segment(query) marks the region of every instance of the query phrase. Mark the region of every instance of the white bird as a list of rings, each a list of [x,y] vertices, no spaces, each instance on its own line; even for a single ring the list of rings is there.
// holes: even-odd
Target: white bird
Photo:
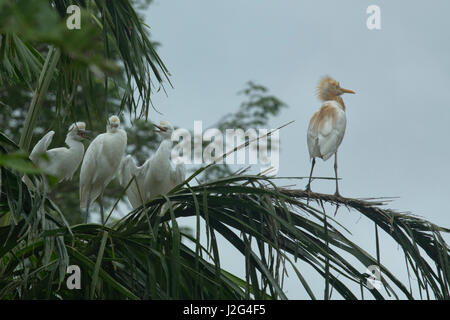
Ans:
[[[335,158],[334,166],[336,182],[336,190],[335,195],[340,196],[338,188],[337,159],[337,150],[343,139],[346,127],[346,120],[345,105],[341,96],[344,93],[356,93],[348,89],[341,88],[339,82],[327,76],[320,80],[318,87],[318,97],[323,103],[321,107],[312,117],[309,124],[307,135],[307,140],[310,157],[312,160],[312,164],[309,181],[306,187],[306,191],[311,191],[310,186],[316,157],[323,159],[324,161],[328,159],[334,154]]]
[[[86,151],[85,156],[82,163],[80,175],[80,208],[86,208],[86,222],[89,214],[89,205],[99,197],[102,225],[104,222],[104,217],[102,199],[105,188],[115,176],[126,148],[127,142],[127,135],[125,131],[119,128],[120,124],[120,119],[116,116],[111,116],[108,121],[107,132],[99,135],[93,140]]]
[[[145,180],[150,192],[150,199],[153,199],[159,195],[163,195],[185,180],[185,163],[179,162],[174,169],[171,160],[172,142],[171,137],[174,129],[172,125],[165,121],[161,121],[159,126],[155,125],[159,130],[158,133],[162,136],[163,140],[155,153],[150,159],[149,168],[146,172]]]
[[[135,181],[133,181],[127,190],[127,196],[133,208],[134,209],[144,204],[160,195],[164,195],[176,186],[185,180],[185,165],[179,162],[174,169],[171,159],[172,142],[171,138],[174,128],[169,122],[161,121],[159,126],[155,125],[159,130],[158,132],[164,138],[154,155],[141,166],[137,167],[133,159],[130,155],[123,159],[120,169],[120,183],[123,187],[127,186],[131,179],[135,176]]]
[[[49,174],[58,178],[58,182],[71,179],[78,168],[84,155],[84,146],[82,142],[86,137],[86,126],[84,122],[76,122],[69,127],[65,142],[69,148],[63,147],[47,150],[52,141],[55,132],[53,131],[48,132],[44,137],[40,139],[33,149],[29,157],[36,166]],[[32,186],[31,180],[27,176],[23,176],[23,180],[28,186]]]

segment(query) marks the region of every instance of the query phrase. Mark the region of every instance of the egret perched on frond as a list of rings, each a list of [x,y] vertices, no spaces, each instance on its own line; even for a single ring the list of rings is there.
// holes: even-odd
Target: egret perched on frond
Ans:
[[[65,141],[68,148],[63,147],[47,150],[52,141],[55,131],[50,131],[42,138],[37,143],[32,150],[29,157],[34,164],[45,172],[58,178],[58,182],[65,180],[70,180],[80,164],[84,154],[84,146],[82,142],[86,137],[86,126],[84,122],[77,122],[70,125]],[[30,187],[32,187],[31,180],[25,175],[22,180]]]
[[[145,183],[150,193],[150,200],[153,199],[159,195],[163,195],[185,180],[185,167],[184,163],[180,162],[173,168],[171,160],[172,142],[171,137],[174,130],[173,126],[169,123],[165,121],[161,121],[159,126],[155,125],[159,130],[158,133],[162,136],[163,140],[154,155],[150,159],[148,167],[145,177]]]
[[[337,159],[337,150],[343,139],[346,127],[346,122],[345,105],[341,96],[344,92],[354,94],[355,92],[351,90],[342,88],[338,82],[330,77],[326,76],[319,81],[318,88],[318,97],[323,103],[321,107],[312,117],[309,124],[307,135],[307,140],[310,157],[312,158],[312,165],[308,184],[305,190],[310,191],[310,186],[316,157],[323,159],[324,161],[328,159],[334,154],[335,158],[334,166],[336,182],[336,190],[335,195],[340,196],[338,188]]]
[[[104,216],[102,200],[104,189],[115,176],[126,148],[127,142],[127,135],[125,131],[119,128],[120,124],[120,119],[114,115],[109,118],[106,132],[97,136],[91,143],[86,151],[85,156],[82,163],[80,175],[80,208],[86,208],[86,222],[89,214],[89,205],[99,197],[102,225],[104,222]]]
[[[172,142],[171,137],[174,129],[172,125],[165,121],[161,121],[159,126],[153,125],[160,130],[157,132],[162,135],[163,140],[155,153],[151,158],[146,160],[142,166],[138,167],[132,157],[129,155],[122,160],[119,171],[119,181],[122,186],[126,187],[134,176],[134,180],[127,189],[127,196],[133,208],[134,209],[146,203],[159,195],[164,195],[176,186],[185,180],[185,167],[183,163],[178,163],[174,169],[171,159]]]

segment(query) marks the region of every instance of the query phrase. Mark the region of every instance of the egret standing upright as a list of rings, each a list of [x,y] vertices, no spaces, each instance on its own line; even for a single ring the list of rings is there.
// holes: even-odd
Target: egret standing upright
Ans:
[[[86,208],[86,223],[88,218],[90,203],[94,201],[99,197],[102,225],[104,222],[104,216],[102,199],[105,188],[116,174],[127,145],[127,135],[125,131],[119,128],[120,124],[120,119],[116,116],[111,116],[108,121],[107,132],[99,135],[94,139],[87,149],[82,163],[80,175],[80,208]]]
[[[330,77],[326,76],[319,81],[318,88],[318,97],[323,103],[321,107],[312,117],[309,124],[307,135],[307,140],[310,157],[312,158],[312,164],[309,181],[306,187],[306,191],[310,192],[311,181],[316,157],[326,160],[330,158],[334,153],[335,157],[334,167],[336,182],[336,190],[335,195],[340,197],[338,186],[337,161],[337,150],[343,139],[346,127],[346,122],[345,105],[341,96],[344,92],[354,94],[355,92],[351,90],[342,88],[338,82]]]
[[[185,180],[185,168],[184,163],[178,163],[173,169],[171,161],[172,142],[171,137],[174,129],[172,125],[165,121],[161,121],[159,126],[155,125],[159,130],[157,132],[162,136],[163,140],[154,155],[150,158],[149,167],[146,173],[145,181],[150,191],[150,200],[159,195],[163,195]]]
[[[134,180],[128,188],[127,193],[128,198],[134,210],[135,209],[153,199],[159,195],[164,195],[176,186],[185,180],[185,167],[183,163],[178,163],[173,169],[171,159],[172,142],[171,138],[173,131],[173,126],[169,123],[165,121],[161,121],[159,126],[154,126],[159,129],[158,133],[163,137],[163,140],[155,153],[151,158],[146,160],[142,166],[138,167],[130,154],[122,160],[119,170],[119,181],[122,186],[127,187],[134,175]]]

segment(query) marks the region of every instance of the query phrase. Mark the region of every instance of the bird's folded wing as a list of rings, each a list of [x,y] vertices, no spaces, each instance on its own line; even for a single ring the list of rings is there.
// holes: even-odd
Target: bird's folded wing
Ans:
[[[185,180],[186,172],[185,166],[184,163],[178,163],[174,169],[171,168],[170,175],[172,176],[170,176],[172,184],[173,185],[172,188],[181,183]]]
[[[336,124],[335,122],[336,117],[334,115],[328,114],[322,118],[318,127],[318,136],[326,137],[332,133]]]
[[[120,185],[124,188],[128,186],[127,191],[127,196],[133,208],[134,209],[145,203],[148,199],[146,191],[145,182],[145,173],[148,169],[148,160],[144,165],[140,167],[136,166],[135,161],[130,154],[121,160],[118,172],[119,181]],[[133,178],[134,175],[135,179],[130,185],[128,185]]]
[[[85,208],[87,204],[88,194],[90,197],[89,201],[94,201],[101,191],[101,184],[96,183],[97,177],[96,169],[98,164],[97,162],[99,157],[102,153],[103,145],[103,134],[100,134],[92,141],[85,153],[82,163],[80,173],[80,208]]]
[[[322,159],[326,160],[334,154],[337,150],[339,146],[342,141],[345,131],[346,122],[345,115],[335,114],[330,113],[324,116],[318,128],[318,144],[320,151],[321,156],[322,154]]]
[[[316,112],[311,119],[310,122],[307,133],[307,141],[309,153],[311,158],[318,157],[320,156],[320,153],[318,149],[317,142],[318,134],[317,127],[316,123],[319,112]]]
[[[33,163],[37,164],[42,154],[44,154],[47,150],[52,141],[53,137],[55,133],[54,131],[49,131],[46,135],[39,140],[37,144],[33,148],[29,158],[31,159]]]
[[[136,165],[134,160],[131,155],[128,155],[124,158],[123,158],[120,164],[119,169],[119,173],[118,178],[119,176],[119,182],[122,187],[126,187],[134,175],[137,175],[138,171],[138,167]]]

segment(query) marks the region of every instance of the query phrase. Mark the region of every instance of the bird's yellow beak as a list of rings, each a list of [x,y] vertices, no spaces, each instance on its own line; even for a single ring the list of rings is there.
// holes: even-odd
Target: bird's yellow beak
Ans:
[[[91,140],[88,134],[89,133],[91,132],[88,130],[79,130],[78,135],[84,139],[89,140]]]
[[[342,92],[346,93],[355,94],[355,92],[351,90],[343,88],[340,88]]]

